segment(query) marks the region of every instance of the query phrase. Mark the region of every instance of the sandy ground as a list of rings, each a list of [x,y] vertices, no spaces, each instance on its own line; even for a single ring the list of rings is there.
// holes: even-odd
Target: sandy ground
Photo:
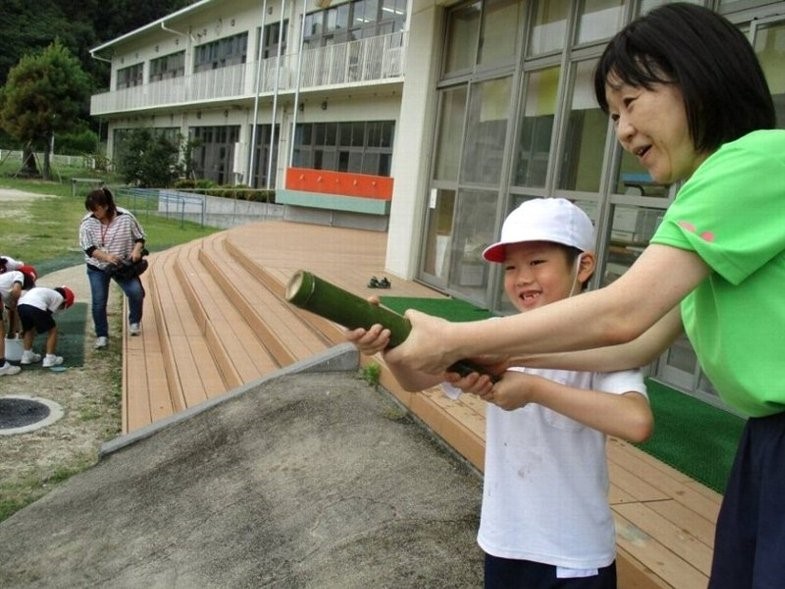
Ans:
[[[82,469],[95,462],[100,444],[118,435],[120,426],[121,324],[122,302],[120,289],[113,289],[110,298],[109,320],[114,329],[108,350],[93,351],[94,332],[89,317],[86,323],[84,367],[68,367],[64,372],[55,372],[41,368],[25,368],[17,375],[0,377],[0,396],[19,395],[50,400],[60,405],[64,414],[58,421],[35,431],[11,435],[0,435],[0,505],[38,497],[46,492],[59,480]],[[89,303],[90,297],[84,266],[80,265],[39,277],[38,284],[45,286],[55,286],[66,284],[73,289],[78,301]],[[0,188],[0,200],[24,201],[42,196]],[[43,346],[43,339],[39,336],[34,344],[37,351]]]

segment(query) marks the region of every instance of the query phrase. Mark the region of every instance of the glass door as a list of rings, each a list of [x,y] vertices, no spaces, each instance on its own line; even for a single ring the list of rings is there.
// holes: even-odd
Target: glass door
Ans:
[[[766,77],[773,97],[777,116],[777,126],[785,129],[785,17],[779,15],[771,18],[753,20],[750,29],[750,39],[757,54]]]

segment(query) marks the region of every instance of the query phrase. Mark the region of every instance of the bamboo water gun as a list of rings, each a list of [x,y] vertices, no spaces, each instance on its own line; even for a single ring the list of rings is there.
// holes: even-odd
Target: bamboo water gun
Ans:
[[[373,304],[361,297],[345,290],[305,270],[298,270],[291,278],[286,286],[285,299],[291,304],[339,324],[349,329],[363,328],[368,329],[373,325],[378,323],[390,330],[390,339],[389,348],[399,345],[407,338],[411,330],[411,324],[407,318],[387,308]],[[462,359],[451,366],[446,370],[465,376],[472,373],[489,374],[485,368]],[[490,375],[495,382],[497,377]]]

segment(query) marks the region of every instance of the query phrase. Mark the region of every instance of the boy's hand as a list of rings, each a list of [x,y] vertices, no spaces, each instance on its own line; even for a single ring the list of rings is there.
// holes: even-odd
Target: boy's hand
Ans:
[[[491,393],[493,387],[493,383],[490,376],[486,374],[480,374],[475,372],[462,377],[459,373],[447,372],[444,376],[445,380],[454,387],[461,389],[463,393],[473,394],[482,397]]]
[[[505,410],[509,411],[523,407],[532,401],[532,397],[533,389],[539,377],[515,371],[506,371],[498,382],[497,381],[489,392],[480,396],[487,402],[492,403]]]

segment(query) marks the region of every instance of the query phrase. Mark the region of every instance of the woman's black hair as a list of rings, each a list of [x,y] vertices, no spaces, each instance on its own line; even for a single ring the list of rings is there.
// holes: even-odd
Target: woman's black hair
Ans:
[[[673,84],[679,87],[683,96],[690,135],[697,151],[709,152],[754,130],[775,128],[776,114],[771,94],[761,67],[753,48],[742,32],[721,15],[700,6],[683,3],[671,3],[657,8],[633,21],[618,33],[607,46],[594,72],[594,91],[600,107],[607,114],[606,83],[610,76],[632,86],[650,89],[657,83]]]
[[[115,217],[117,210],[112,193],[108,188],[104,187],[89,192],[85,200],[85,208],[89,211],[94,211],[97,206],[105,206],[110,217]]]

